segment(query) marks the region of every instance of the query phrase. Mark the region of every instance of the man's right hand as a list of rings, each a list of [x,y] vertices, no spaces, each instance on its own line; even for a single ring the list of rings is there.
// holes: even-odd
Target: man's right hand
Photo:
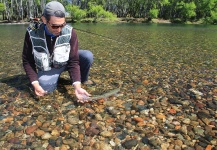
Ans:
[[[42,87],[40,86],[38,82],[36,82],[32,84],[34,88],[35,94],[38,96],[43,96],[48,93],[46,92],[48,91],[44,91]]]

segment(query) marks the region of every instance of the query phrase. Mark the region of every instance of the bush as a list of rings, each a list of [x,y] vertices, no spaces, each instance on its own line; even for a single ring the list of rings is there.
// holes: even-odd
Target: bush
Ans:
[[[117,17],[115,15],[108,11],[105,11],[101,5],[95,5],[97,6],[91,5],[89,10],[88,12],[89,16],[94,17],[94,21],[97,21],[97,19],[102,18],[106,18],[112,20],[116,19]]]
[[[203,19],[203,23],[208,24],[217,24],[217,12],[215,11],[211,11],[210,14],[210,16]]]
[[[209,22],[213,24],[217,24],[217,11],[211,11],[211,17],[209,18]]]
[[[156,18],[158,18],[159,10],[157,9],[151,9],[149,12],[149,17],[153,19]]]
[[[67,4],[66,9],[70,14],[71,18],[72,16],[72,21],[75,21],[73,22],[78,21],[79,21],[84,18],[85,18],[87,14],[86,10],[82,10],[78,8],[80,7],[72,5],[68,5]]]

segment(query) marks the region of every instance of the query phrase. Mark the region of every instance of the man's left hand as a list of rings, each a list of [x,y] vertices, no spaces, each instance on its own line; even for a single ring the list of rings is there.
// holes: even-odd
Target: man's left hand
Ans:
[[[76,88],[75,90],[75,94],[78,99],[77,101],[81,103],[89,102],[88,101],[89,96],[91,96],[87,91],[82,88]]]

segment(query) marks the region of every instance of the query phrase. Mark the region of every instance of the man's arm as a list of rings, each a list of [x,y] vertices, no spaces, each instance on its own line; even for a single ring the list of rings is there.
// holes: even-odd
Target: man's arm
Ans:
[[[32,51],[32,46],[29,34],[30,33],[26,32],[23,48],[22,57],[23,66],[27,76],[28,76],[31,83],[38,80],[37,72],[36,71],[36,67],[33,54]]]
[[[34,88],[35,92],[36,95],[39,96],[44,96],[47,92],[43,90],[41,86],[39,85],[38,78],[37,74],[36,67],[33,54],[32,51],[32,46],[29,34],[30,33],[26,32],[24,43],[22,56],[23,66],[27,76],[28,76],[31,83]]]
[[[77,36],[74,29],[72,31],[72,34],[70,42],[71,48],[68,64],[68,69],[73,85],[75,89],[75,93],[77,98],[78,98],[78,102],[79,102],[83,103],[89,101],[85,98],[91,96],[87,91],[82,88],[81,87],[81,79],[79,61],[78,45],[78,41]]]
[[[75,88],[77,87],[80,88],[79,84],[81,81],[80,76],[81,78],[80,71],[79,61],[78,46],[78,40],[77,35],[74,29],[72,30],[72,34],[70,42],[71,49],[69,57],[69,59],[67,67],[71,80]]]

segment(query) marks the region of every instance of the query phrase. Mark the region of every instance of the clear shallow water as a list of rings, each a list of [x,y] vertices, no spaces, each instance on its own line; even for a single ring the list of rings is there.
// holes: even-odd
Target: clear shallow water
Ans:
[[[217,26],[193,25],[183,25],[161,24],[112,24],[71,24],[76,30],[78,35],[80,48],[90,50],[94,53],[95,59],[90,75],[102,81],[112,78],[115,80],[121,80],[122,78],[126,78],[127,73],[132,79],[135,75],[143,79],[145,68],[152,67],[159,70],[159,72],[165,71],[169,71],[169,68],[175,68],[180,70],[182,68],[189,68],[193,70],[200,70],[213,69],[217,68]],[[1,71],[0,78],[4,78],[7,76],[12,76],[18,74],[24,74],[21,58],[22,52],[23,41],[27,25],[0,25],[1,36],[0,37],[0,61]],[[125,71],[125,75],[121,74]]]
[[[185,137],[179,141],[185,146],[194,148],[202,142],[200,137],[207,137],[207,140],[214,139],[214,132],[210,131],[206,132],[206,126],[203,120],[208,124],[215,123],[216,102],[216,85],[217,81],[216,70],[216,26],[172,25],[120,24],[76,24],[79,41],[80,47],[84,49],[89,49],[94,53],[95,59],[90,75],[91,79],[97,83],[96,86],[89,87],[85,87],[92,95],[96,95],[104,93],[115,88],[120,87],[120,92],[116,97],[111,97],[104,103],[99,103],[79,105],[72,102],[77,100],[74,96],[73,87],[69,84],[67,80],[60,82],[60,86],[56,92],[39,99],[35,97],[29,87],[28,81],[23,70],[21,58],[22,48],[26,25],[4,25],[0,26],[1,35],[0,40],[0,102],[3,109],[3,116],[0,116],[0,121],[7,117],[10,119],[5,125],[8,127],[0,127],[2,133],[0,137],[4,136],[4,132],[12,131],[15,127],[20,130],[17,121],[21,124],[22,133],[26,133],[26,127],[30,127],[34,121],[44,119],[52,124],[47,128],[54,128],[54,123],[61,131],[68,133],[72,131],[73,137],[72,141],[81,139],[74,136],[77,133],[85,134],[87,130],[86,125],[95,120],[95,113],[98,113],[103,119],[98,120],[98,124],[103,125],[103,131],[107,129],[112,129],[123,125],[123,130],[129,129],[127,132],[123,131],[123,137],[125,134],[143,139],[144,134],[147,145],[159,147],[169,145],[174,146],[173,141],[177,139],[175,135],[180,130],[175,130],[169,125],[180,121],[182,126],[178,136]],[[64,119],[64,123],[68,122],[70,118],[78,121],[82,120],[83,124],[74,125],[70,131],[61,125],[60,120]],[[134,120],[137,115],[143,119],[146,125],[140,128]],[[33,139],[33,144],[43,145],[47,141],[35,136]],[[107,142],[120,137],[120,132],[113,132],[112,139],[105,137]],[[94,135],[94,140],[99,141],[103,138],[100,132],[100,137]],[[12,141],[7,134],[7,139],[2,144],[9,146],[6,141]],[[88,136],[84,136],[84,143],[91,141]],[[24,138],[19,139],[19,133],[13,135],[20,140],[29,140]],[[194,120],[194,123],[188,124],[186,119]],[[108,118],[114,118],[114,122],[108,123]],[[93,110],[94,114],[90,113],[87,114],[88,110]],[[25,118],[31,125],[26,125]],[[202,121],[196,123],[197,117]],[[137,145],[142,146],[143,140]],[[146,140],[146,135],[151,138]],[[203,95],[197,94],[193,93],[203,93]],[[148,114],[142,112],[144,109]],[[165,118],[165,123],[161,118]],[[185,129],[189,127],[188,131]],[[67,110],[61,111],[66,108]]]
[[[80,31],[78,32],[79,36],[80,44],[83,47],[103,52],[104,51],[109,51],[115,55],[120,55],[127,58],[124,59],[134,61],[137,59],[144,59],[145,63],[147,61],[151,63],[164,63],[173,62],[186,63],[190,65],[196,65],[203,67],[211,66],[216,67],[216,61],[215,57],[217,52],[217,26],[190,25],[181,25],[159,24],[151,24],[153,25],[145,24],[98,24],[94,25],[84,24],[75,24],[74,27],[89,32],[85,34]],[[131,55],[127,54],[131,52]]]

